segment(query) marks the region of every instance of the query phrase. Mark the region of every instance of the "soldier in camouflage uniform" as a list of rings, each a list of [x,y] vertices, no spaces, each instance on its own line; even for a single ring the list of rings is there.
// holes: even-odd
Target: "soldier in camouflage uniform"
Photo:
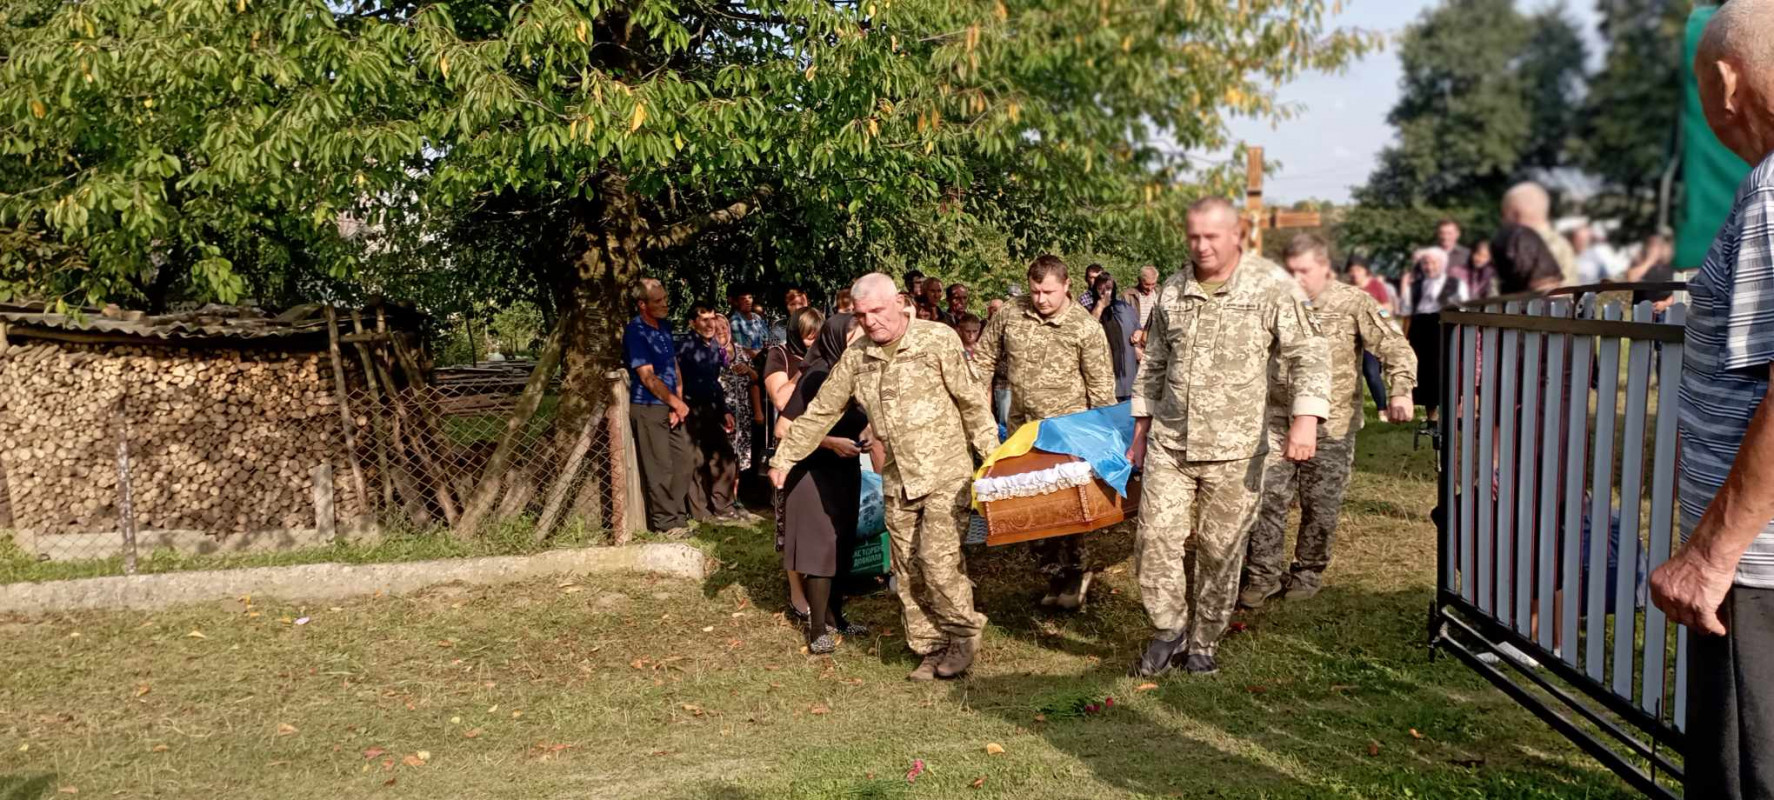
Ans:
[[[960,546],[970,517],[970,483],[976,463],[988,456],[998,443],[986,388],[966,362],[959,337],[946,325],[910,318],[889,277],[875,272],[858,280],[853,288],[856,318],[868,338],[847,349],[804,414],[794,421],[771,462],[771,480],[780,488],[789,469],[813,452],[853,399],[866,414],[886,453],[881,473],[892,560],[909,646],[924,659],[908,679],[952,678],[968,671],[978,650],[986,618],[973,608],[972,585],[965,574]]]
[[[1029,295],[1013,298],[988,324],[975,351],[974,367],[982,376],[992,375],[1001,362],[1006,363],[1012,403],[1006,425],[1013,432],[1025,423],[1115,404],[1115,378],[1103,326],[1069,296],[1070,282],[1065,263],[1054,255],[1042,255],[1028,269]],[[1091,577],[1085,566],[1081,534],[1038,540],[1035,551],[1051,580],[1041,605],[1072,610],[1082,608]]]
[[[1354,460],[1356,435],[1364,421],[1360,379],[1364,352],[1371,352],[1383,363],[1390,399],[1384,415],[1392,422],[1410,422],[1415,415],[1411,395],[1415,383],[1416,357],[1404,336],[1393,329],[1370,294],[1337,280],[1330,266],[1327,243],[1316,235],[1300,234],[1286,248],[1286,265],[1310,300],[1310,315],[1328,347],[1331,375],[1331,416],[1319,427],[1316,453],[1310,461],[1294,462],[1283,457],[1281,449],[1290,425],[1287,412],[1293,384],[1284,361],[1271,362],[1269,392],[1269,448],[1264,469],[1264,489],[1257,520],[1250,537],[1240,606],[1257,608],[1280,591],[1288,601],[1311,598],[1321,589],[1323,570],[1328,566],[1340,508]],[[1297,496],[1301,507],[1301,522],[1291,569],[1287,567],[1284,548],[1286,515]]]
[[[1142,602],[1157,633],[1134,669],[1136,675],[1157,675],[1180,663],[1191,675],[1217,673],[1216,648],[1234,610],[1242,558],[1260,494],[1263,461],[1268,362],[1273,358],[1290,364],[1290,428],[1283,455],[1298,462],[1312,458],[1319,422],[1329,414],[1329,366],[1324,340],[1315,333],[1299,287],[1277,265],[1242,249],[1238,212],[1223,198],[1209,198],[1192,205],[1186,220],[1193,265],[1165,283],[1148,326],[1147,353],[1135,385],[1131,408],[1137,427],[1127,458],[1145,471],[1135,557]]]

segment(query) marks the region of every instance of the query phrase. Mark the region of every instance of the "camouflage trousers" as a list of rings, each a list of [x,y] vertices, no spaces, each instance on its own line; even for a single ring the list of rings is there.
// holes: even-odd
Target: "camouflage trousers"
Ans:
[[[897,579],[897,592],[902,604],[903,623],[910,649],[922,656],[944,649],[951,640],[970,638],[980,633],[988,619],[974,609],[972,584],[966,575],[961,546],[970,518],[970,479],[964,477],[921,498],[907,501],[896,491],[889,491],[884,498],[885,518],[891,544],[892,569]]]
[[[1283,579],[1312,590],[1322,586],[1322,574],[1330,562],[1340,509],[1350,478],[1355,452],[1355,433],[1339,439],[1320,435],[1314,459],[1298,463],[1283,458],[1287,429],[1270,426],[1269,451],[1264,459],[1263,491],[1258,516],[1249,538],[1243,585],[1269,595],[1282,588]],[[1288,567],[1284,548],[1288,513],[1297,498],[1301,508],[1301,519],[1292,565]]]
[[[1244,549],[1260,495],[1262,458],[1207,462],[1186,461],[1181,452],[1154,445],[1148,448],[1143,474],[1140,518],[1135,545],[1135,565],[1143,606],[1159,637],[1173,641],[1179,636],[1188,636],[1186,653],[1213,654],[1234,610]]]

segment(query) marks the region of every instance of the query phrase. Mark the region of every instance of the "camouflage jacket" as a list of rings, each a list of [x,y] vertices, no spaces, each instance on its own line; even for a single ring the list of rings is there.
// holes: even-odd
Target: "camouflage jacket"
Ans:
[[[1416,383],[1417,360],[1406,338],[1383,317],[1378,303],[1365,291],[1335,280],[1309,306],[1309,312],[1328,349],[1330,365],[1330,416],[1319,429],[1321,437],[1340,438],[1360,430],[1365,420],[1362,398],[1363,353],[1372,353],[1382,362],[1387,390],[1391,396],[1409,396]],[[1291,381],[1286,362],[1277,358],[1270,363],[1269,406],[1270,425],[1285,428],[1291,421]]]
[[[1006,362],[1011,402],[1007,426],[1012,432],[1027,422],[1115,404],[1115,382],[1107,338],[1102,324],[1078,303],[1069,301],[1066,308],[1050,320],[1041,316],[1028,296],[1014,298],[989,321],[976,348],[974,366],[983,377],[991,375],[1000,362]]]
[[[1147,329],[1146,355],[1135,382],[1132,409],[1134,417],[1152,417],[1151,444],[1181,451],[1188,461],[1221,461],[1249,458],[1266,452],[1265,425],[1269,360],[1276,358],[1290,363],[1289,409],[1292,415],[1329,416],[1330,369],[1325,341],[1315,331],[1296,282],[1276,264],[1247,251],[1229,279],[1210,297],[1195,280],[1193,268],[1184,269],[1166,282]]]
[[[882,471],[884,491],[899,493],[905,500],[916,500],[944,487],[967,481],[975,467],[974,455],[983,460],[998,444],[986,383],[976,378],[964,355],[958,334],[941,323],[912,319],[892,356],[867,338],[860,339],[845,351],[805,413],[794,421],[769,466],[786,471],[815,451],[852,399],[862,408],[887,452]]]

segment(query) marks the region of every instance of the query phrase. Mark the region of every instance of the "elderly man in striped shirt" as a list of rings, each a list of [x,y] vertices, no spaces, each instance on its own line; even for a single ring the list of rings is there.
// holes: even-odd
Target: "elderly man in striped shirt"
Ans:
[[[1694,65],[1706,118],[1723,144],[1756,167],[1740,186],[1735,202],[1689,289],[1692,301],[1686,325],[1686,346],[1680,390],[1680,485],[1682,548],[1650,577],[1654,602],[1674,620],[1690,627],[1685,797],[1713,799],[1774,798],[1774,525],[1774,412],[1764,400],[1774,366],[1774,0],[1734,0],[1715,13],[1702,38]]]

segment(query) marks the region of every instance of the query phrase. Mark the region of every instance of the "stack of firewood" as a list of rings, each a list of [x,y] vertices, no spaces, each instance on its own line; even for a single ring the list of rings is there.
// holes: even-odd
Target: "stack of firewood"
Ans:
[[[45,534],[118,530],[118,442],[127,428],[128,470],[136,527],[145,530],[200,530],[216,535],[315,526],[312,469],[321,464],[334,464],[334,502],[341,519],[363,512],[349,477],[327,355],[248,349],[100,345],[45,342],[13,347],[0,362],[0,468],[4,468],[14,527]]]

